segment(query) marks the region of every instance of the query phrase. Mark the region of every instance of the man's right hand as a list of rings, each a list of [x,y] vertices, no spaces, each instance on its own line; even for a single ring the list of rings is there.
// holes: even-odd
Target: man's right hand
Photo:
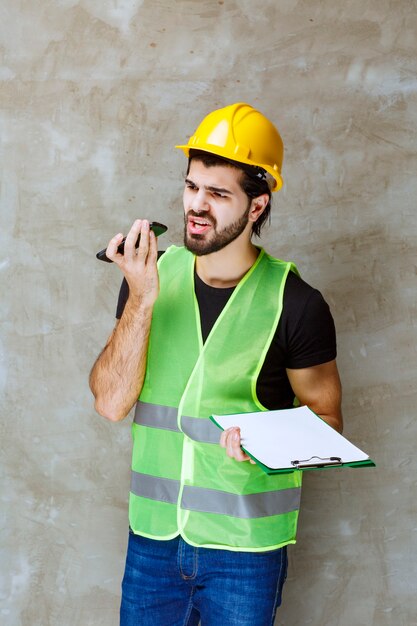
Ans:
[[[123,234],[119,233],[110,240],[105,254],[119,266],[124,275],[129,286],[129,298],[146,307],[152,307],[159,293],[159,284],[157,266],[157,242],[155,234],[150,230],[149,221],[137,219],[133,224],[126,238],[124,249],[124,254],[120,254],[117,249],[123,238]],[[140,234],[139,248],[134,247]]]
[[[123,238],[123,234],[118,234],[110,241],[106,251],[107,256],[119,266],[127,281],[129,288],[129,296],[121,318],[116,325],[104,348],[97,359],[90,373],[90,387],[95,397],[95,407],[98,413],[113,421],[118,421],[126,417],[140,394],[145,376],[147,352],[154,303],[159,293],[159,283],[157,267],[157,247],[155,234],[150,231],[148,220],[136,220],[127,236],[123,255],[116,250]],[[140,233],[141,238],[138,249],[134,247]]]

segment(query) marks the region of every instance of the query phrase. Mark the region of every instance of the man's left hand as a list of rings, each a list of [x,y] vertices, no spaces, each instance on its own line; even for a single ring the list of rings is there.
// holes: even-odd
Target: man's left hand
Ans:
[[[231,427],[222,432],[220,440],[220,445],[225,448],[228,456],[240,462],[249,460],[252,465],[256,463],[242,450],[241,445],[241,439],[240,428],[236,427]]]

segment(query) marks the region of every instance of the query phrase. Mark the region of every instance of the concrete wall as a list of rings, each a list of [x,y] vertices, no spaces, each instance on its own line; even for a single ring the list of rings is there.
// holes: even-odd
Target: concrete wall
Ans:
[[[161,220],[170,226],[164,244],[181,242],[181,195],[184,158],[172,145],[185,139],[209,110],[236,101],[248,101],[276,121],[286,142],[285,187],[276,197],[272,224],[262,241],[273,254],[296,261],[305,279],[321,289],[332,307],[338,331],[339,364],[344,383],[345,434],[377,460],[377,469],[330,471],[307,476],[298,544],[291,550],[289,578],[278,623],[288,626],[409,626],[417,624],[416,543],[416,319],[417,301],[416,12],[414,0],[218,0],[18,0],[2,0],[0,11],[2,63],[0,67],[1,196],[0,203],[1,357],[1,547],[0,622],[12,626],[111,626],[116,624],[127,531],[130,441],[129,423],[113,425],[95,415],[87,383],[88,371],[112,327],[119,281],[117,268],[96,262],[94,253],[139,216]]]

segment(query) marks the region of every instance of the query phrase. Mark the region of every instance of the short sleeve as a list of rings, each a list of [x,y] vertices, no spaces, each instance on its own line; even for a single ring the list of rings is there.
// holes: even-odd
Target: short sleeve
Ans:
[[[335,327],[333,318],[328,305],[319,291],[313,288],[292,272],[288,277],[284,293],[284,303],[282,315],[278,331],[284,345],[285,359],[285,367],[292,369],[298,369],[315,366],[335,359],[337,352]]]
[[[129,287],[127,282],[125,278],[123,278],[119,292],[117,307],[116,312],[116,319],[120,319],[124,310],[125,305],[128,298],[129,292]]]

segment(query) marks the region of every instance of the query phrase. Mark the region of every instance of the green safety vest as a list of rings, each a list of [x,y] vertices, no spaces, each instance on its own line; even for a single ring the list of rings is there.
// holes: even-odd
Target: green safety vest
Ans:
[[[295,266],[269,256],[261,249],[256,262],[236,287],[203,345],[199,313],[194,288],[194,256],[185,249],[172,246],[159,259],[160,293],[154,307],[149,343],[145,382],[137,404],[132,428],[133,449],[129,520],[133,532],[150,538],[169,540],[180,534],[190,545],[244,551],[267,551],[295,542],[301,487],[301,471],[268,476],[256,465],[231,459],[219,444],[221,431],[208,419],[211,414],[228,414],[266,410],[255,394],[257,379],[280,318],[285,280],[290,270],[296,271]]]

